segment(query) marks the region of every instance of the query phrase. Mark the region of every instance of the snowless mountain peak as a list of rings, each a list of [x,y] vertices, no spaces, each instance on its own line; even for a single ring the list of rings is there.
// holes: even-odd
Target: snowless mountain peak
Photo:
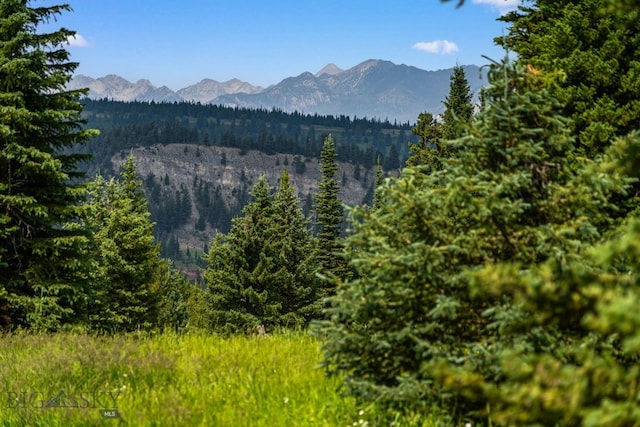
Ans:
[[[315,74],[315,77],[320,77],[325,74],[333,76],[341,73],[344,71],[335,64],[333,63],[329,63],[320,70]]]

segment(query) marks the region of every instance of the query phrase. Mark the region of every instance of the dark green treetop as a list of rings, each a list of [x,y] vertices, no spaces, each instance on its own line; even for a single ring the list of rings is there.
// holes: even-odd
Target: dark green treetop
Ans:
[[[449,93],[444,102],[445,110],[440,121],[434,114],[425,112],[419,115],[417,124],[411,131],[420,138],[419,142],[409,146],[410,155],[406,162],[407,166],[414,166],[423,165],[427,167],[427,171],[431,172],[442,168],[442,159],[452,156],[454,153],[451,146],[442,143],[441,141],[455,139],[461,137],[469,125],[473,115],[474,109],[472,102],[473,96],[462,66],[455,66],[450,79]]]
[[[419,115],[417,124],[411,131],[421,139],[417,143],[409,145],[409,157],[406,162],[406,166],[418,166],[422,165],[426,166],[429,172],[442,169],[439,159],[442,155],[446,158],[447,154],[442,152],[443,148],[441,143],[442,137],[442,125],[433,114],[424,112]]]
[[[372,205],[371,209],[376,210],[382,207],[382,203],[380,199],[380,196],[377,189],[383,184],[384,177],[383,176],[383,172],[382,168],[380,164],[380,159],[378,159],[375,171],[374,189]]]

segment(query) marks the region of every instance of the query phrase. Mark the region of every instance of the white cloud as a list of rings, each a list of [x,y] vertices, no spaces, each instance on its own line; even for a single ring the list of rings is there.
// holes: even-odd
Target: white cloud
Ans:
[[[456,43],[446,40],[437,40],[429,42],[419,42],[411,46],[415,49],[434,54],[451,54],[457,52],[459,49]]]
[[[509,11],[514,10],[522,3],[522,0],[472,0],[472,3],[479,4],[484,4],[492,6],[499,10],[501,13],[505,13]]]
[[[67,44],[71,47],[87,47],[90,45],[88,41],[81,35],[77,33],[73,36],[69,36],[67,39]]]

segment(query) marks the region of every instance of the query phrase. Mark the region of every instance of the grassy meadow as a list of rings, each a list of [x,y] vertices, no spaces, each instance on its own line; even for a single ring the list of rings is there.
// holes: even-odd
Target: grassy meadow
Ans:
[[[1,336],[0,363],[0,422],[2,426],[81,426],[102,425],[121,426],[347,426],[378,425],[375,408],[358,408],[353,400],[339,393],[340,378],[327,378],[317,366],[321,358],[321,344],[317,339],[301,332],[272,334],[266,337],[225,337],[203,334],[134,334],[115,336],[98,336],[83,334],[7,334]],[[411,420],[399,420],[396,425],[411,425]]]

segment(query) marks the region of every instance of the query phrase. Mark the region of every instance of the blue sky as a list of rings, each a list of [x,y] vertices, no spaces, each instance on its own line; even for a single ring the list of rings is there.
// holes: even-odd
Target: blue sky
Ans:
[[[131,81],[147,78],[156,86],[165,85],[174,90],[196,83],[204,78],[224,81],[235,78],[265,87],[306,71],[315,73],[330,62],[347,69],[369,59],[381,59],[429,70],[448,68],[458,64],[485,64],[482,54],[498,60],[505,54],[493,44],[493,38],[504,33],[506,27],[495,19],[518,0],[467,0],[463,7],[455,8],[456,0],[446,3],[434,0],[244,0],[67,0],[74,11],[61,15],[56,24],[77,31],[78,36],[69,47],[72,59],[81,63],[76,72],[96,78],[109,74],[117,74]]]

